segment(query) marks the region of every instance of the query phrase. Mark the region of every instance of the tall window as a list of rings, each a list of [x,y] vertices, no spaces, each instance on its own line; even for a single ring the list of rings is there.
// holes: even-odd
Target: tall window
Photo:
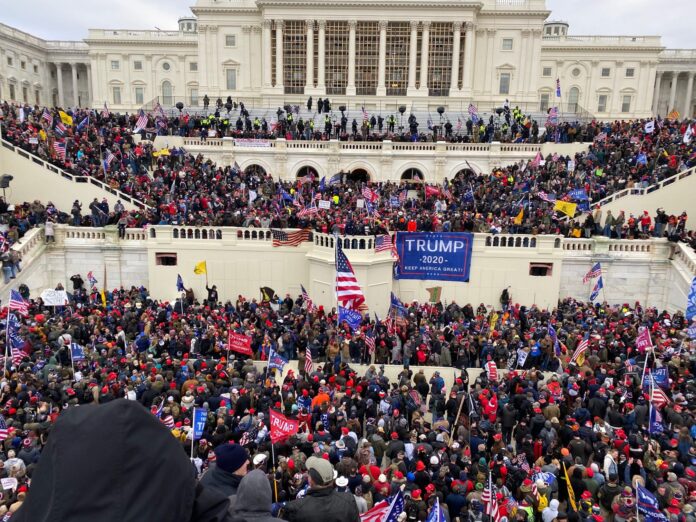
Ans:
[[[303,94],[306,80],[306,42],[307,38],[306,25],[303,20],[289,20],[285,22],[283,34],[284,70],[284,86],[286,94]]]
[[[116,106],[121,104],[121,91],[120,87],[116,86],[115,85],[112,89],[112,92],[113,102]]]
[[[346,90],[347,82],[349,35],[349,28],[348,23],[341,21],[327,21],[325,33],[325,81],[327,94],[332,95],[344,95]],[[318,46],[315,44],[314,50],[318,53]],[[315,35],[319,32],[315,30]]]
[[[502,50],[506,51],[510,51],[513,50],[513,39],[511,38],[503,38],[502,41]]]
[[[143,69],[143,63],[141,60],[137,60],[133,62],[133,67],[135,71],[142,71]]]
[[[198,88],[191,88],[190,91],[190,106],[194,107],[198,106]]]
[[[428,82],[429,94],[432,96],[448,96],[449,90],[451,75],[453,40],[453,28],[452,23],[446,22],[436,22],[431,24],[430,31],[428,65]]]
[[[499,94],[504,95],[508,95],[510,91],[510,83],[511,77],[510,73],[501,73],[500,75]]]
[[[168,81],[164,81],[162,84],[162,105],[169,106],[173,105],[173,95],[172,84]]]
[[[631,108],[631,96],[629,95],[624,95],[622,98],[622,106],[621,111],[622,113],[626,113],[630,112]]]
[[[142,87],[136,87],[135,90],[135,98],[136,104],[141,105],[144,103],[144,88]]]
[[[598,99],[597,112],[604,113],[602,112],[607,112],[608,95],[604,94],[598,95]]]
[[[379,48],[379,26],[378,22],[358,22],[356,29],[356,91],[357,95],[375,95],[376,91],[378,76]]]
[[[549,109],[550,97],[549,93],[542,93],[540,96],[540,104],[539,111],[541,112],[545,112]]]
[[[28,99],[28,91],[27,87],[22,87],[22,99],[26,104],[29,100]]]
[[[227,90],[234,91],[237,89],[236,85],[237,77],[237,73],[236,69],[226,69],[226,84]]]
[[[579,99],[580,93],[578,87],[573,87],[569,90],[568,103],[568,110],[571,112],[577,112],[578,108]]]
[[[36,88],[34,92],[35,96],[35,104],[40,105],[40,91],[37,89]]]
[[[405,96],[407,91],[408,79],[408,72],[410,45],[410,24],[407,22],[390,22],[387,28],[386,63],[386,89],[387,95],[396,96]]]
[[[10,100],[15,100],[15,90],[16,88],[14,84],[10,84],[9,87],[10,96]]]

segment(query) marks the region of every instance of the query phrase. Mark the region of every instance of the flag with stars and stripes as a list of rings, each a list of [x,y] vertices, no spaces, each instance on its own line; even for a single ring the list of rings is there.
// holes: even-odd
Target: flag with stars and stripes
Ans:
[[[102,108],[101,114],[103,118],[108,118],[110,115],[106,101],[104,104],[103,110]]]
[[[473,123],[475,123],[479,120],[478,111],[477,107],[471,103],[470,103],[468,107],[468,112]]]
[[[583,278],[583,284],[585,284],[591,280],[592,279],[598,277],[602,275],[601,267],[601,263],[597,262],[585,275]]]
[[[312,373],[313,369],[313,360],[312,356],[311,349],[308,345],[305,351],[305,358],[304,369],[306,374],[308,375]]]
[[[10,298],[9,303],[9,312],[15,311],[23,316],[28,316],[29,306],[28,304],[17,290],[11,290]]]
[[[336,240],[336,247],[335,259],[336,271],[336,291],[338,303],[342,306],[349,309],[357,310],[360,305],[365,302],[365,298],[359,285],[351,264],[341,248],[340,241]]]
[[[578,345],[575,350],[571,358],[570,362],[575,363],[579,366],[583,365],[585,358],[585,353],[589,346],[589,334],[587,334]]]
[[[54,121],[52,114],[48,111],[45,107],[42,115],[42,119],[45,119],[50,127],[54,126],[53,125],[53,121]]]
[[[136,122],[133,132],[136,133],[146,128],[148,123],[148,118],[144,111],[141,109],[139,112],[139,116]]]
[[[308,241],[310,232],[309,229],[304,229],[291,232],[286,232],[283,230],[275,229],[271,229],[272,237],[272,247],[289,246],[297,247],[303,242]]]
[[[396,522],[405,508],[405,500],[402,491],[400,490],[392,497],[390,497],[374,505],[372,509],[369,510],[360,516],[360,522]]]
[[[63,142],[58,141],[54,141],[53,146],[54,151],[59,158],[63,161],[65,161],[66,157],[66,144]]]
[[[379,200],[379,195],[377,192],[366,186],[362,188],[362,194],[364,198],[372,203],[373,203]]]
[[[489,480],[481,496],[481,500],[484,504],[485,508],[485,513],[488,515],[491,522],[500,522],[501,516],[498,508],[498,504],[496,496],[493,490],[491,473],[489,471]]]
[[[305,207],[298,211],[297,216],[298,217],[304,217],[318,214],[318,208],[316,205],[314,199],[311,204],[309,206]]]
[[[368,348],[369,354],[373,354],[375,351],[375,346],[376,346],[374,334],[374,328],[373,328],[365,334],[365,343]]]
[[[316,306],[314,305],[312,300],[303,285],[301,285],[301,292],[303,300],[306,304],[307,310],[308,313],[312,313],[316,311]]]
[[[54,133],[59,136],[62,137],[66,135],[67,129],[64,124],[60,121],[58,121],[55,126],[54,129]]]

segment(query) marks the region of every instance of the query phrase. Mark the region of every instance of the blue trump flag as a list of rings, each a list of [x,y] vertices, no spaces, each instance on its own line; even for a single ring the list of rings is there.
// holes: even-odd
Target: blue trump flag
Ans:
[[[664,513],[660,511],[658,502],[655,496],[647,489],[638,484],[636,485],[637,491],[637,508],[639,512],[645,516],[645,522],[666,522],[669,520]]]
[[[289,361],[279,355],[272,347],[269,354],[268,363],[269,368],[273,368],[277,369],[281,372],[283,371],[284,367]]]
[[[693,279],[688,297],[686,311],[686,321],[691,322],[696,315],[696,277]]]
[[[440,506],[439,499],[437,496],[436,500],[425,522],[446,522],[445,514],[443,510]]]
[[[417,232],[397,232],[396,237],[396,246],[398,257],[395,273],[396,279],[439,280],[465,282],[469,281],[474,234],[462,232],[447,232],[439,233]]]
[[[201,438],[203,434],[205,427],[207,416],[207,410],[203,408],[194,408],[193,413],[193,418],[192,422],[193,430],[193,441]]]
[[[662,417],[657,408],[650,402],[650,406],[649,424],[648,431],[650,435],[658,434],[664,432],[664,429]]]
[[[581,201],[589,199],[584,189],[580,188],[582,189],[574,189],[570,191],[569,190],[568,196],[573,199],[577,201]]]
[[[71,355],[73,362],[81,361],[85,360],[84,348],[76,343],[72,343],[70,346]]]
[[[183,280],[180,274],[178,274],[177,277],[176,285],[177,287],[177,291],[181,292],[185,291]]]
[[[359,311],[346,308],[339,306],[338,311],[338,320],[339,324],[345,321],[352,330],[356,330],[360,325],[362,321],[362,317]]]
[[[592,301],[596,300],[598,296],[600,291],[603,287],[603,281],[601,275],[597,280],[593,289],[590,296],[590,301]]]

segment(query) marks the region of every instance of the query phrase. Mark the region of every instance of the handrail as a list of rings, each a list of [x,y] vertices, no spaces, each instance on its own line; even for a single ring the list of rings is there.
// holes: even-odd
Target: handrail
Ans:
[[[123,200],[136,206],[142,209],[149,209],[150,207],[143,202],[117,189],[112,188],[107,184],[91,176],[81,176],[69,173],[35,155],[8,141],[3,138],[1,141],[2,146],[39,165],[43,168],[75,183],[91,183]]]
[[[604,205],[630,195],[645,195],[651,193],[675,182],[690,176],[696,171],[696,167],[692,167],[692,168],[682,171],[659,182],[644,188],[638,187],[626,188],[602,199],[593,203],[593,205]]]

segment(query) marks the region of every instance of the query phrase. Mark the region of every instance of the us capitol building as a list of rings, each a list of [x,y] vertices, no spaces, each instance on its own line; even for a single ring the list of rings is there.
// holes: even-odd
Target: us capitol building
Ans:
[[[216,98],[242,100],[249,108],[273,110],[283,104],[304,104],[307,98],[330,98],[333,109],[344,104],[350,109],[392,112],[404,104],[412,110],[435,111],[438,106],[465,116],[470,102],[485,112],[502,105],[506,99],[526,112],[541,113],[556,105],[562,113],[589,115],[598,118],[636,118],[678,111],[681,116],[694,114],[693,84],[696,73],[696,50],[664,49],[660,36],[575,36],[565,22],[552,21],[544,0],[197,0],[190,17],[180,18],[178,31],[92,29],[82,41],[47,41],[0,23],[0,99],[51,105],[101,107],[106,102],[111,110],[133,110],[159,102],[169,108],[182,101],[187,110],[202,106],[205,93],[214,105]],[[557,79],[561,87],[560,99],[556,94]]]

